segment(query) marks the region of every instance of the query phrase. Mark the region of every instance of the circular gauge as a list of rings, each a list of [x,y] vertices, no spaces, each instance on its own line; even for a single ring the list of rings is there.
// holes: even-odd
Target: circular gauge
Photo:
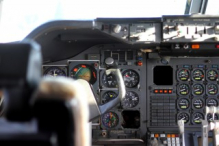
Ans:
[[[207,101],[207,106],[211,107],[209,106],[216,106],[214,107],[218,106],[218,101],[215,99],[211,99]]]
[[[211,95],[213,95],[217,94],[218,90],[218,88],[216,84],[210,84],[208,85],[207,86],[207,93]]]
[[[102,102],[103,104],[109,102],[111,100],[116,98],[117,96],[118,95],[114,92],[112,91],[108,91],[104,93],[102,97]]]
[[[189,99],[181,98],[183,99],[179,99],[178,104],[179,108],[183,110],[188,109],[188,108],[190,104],[188,100]]]
[[[103,115],[102,116],[102,124],[107,128],[113,128],[117,126],[119,121],[118,115],[116,113],[112,112],[108,112]]]
[[[125,97],[122,101],[123,108],[124,107],[128,108],[132,108],[135,107],[139,102],[139,98],[138,94],[132,91],[128,91],[127,93],[126,91],[126,96]]]
[[[195,81],[200,81],[204,79],[204,72],[202,70],[198,69],[196,69],[195,71],[194,69],[192,76]]]
[[[202,95],[204,91],[204,87],[200,84],[194,84],[193,87],[193,94],[198,95]]]
[[[178,91],[180,95],[188,95],[189,91],[189,85],[185,84],[180,84],[178,88]]]
[[[95,83],[97,79],[97,75],[96,71],[92,66],[85,64],[80,64],[76,66],[71,70],[70,76],[75,79],[83,79],[87,81],[91,84],[94,84]]]
[[[178,75],[178,79],[182,81],[188,81],[189,77],[189,70],[185,69],[181,69],[180,71],[179,69]]]
[[[178,120],[183,120],[185,122],[183,123],[188,123],[188,122],[190,118],[189,119],[189,114],[187,113],[179,113],[177,117]]]
[[[204,120],[204,115],[202,113],[196,112],[198,113],[194,113],[192,117],[192,120],[194,124],[201,124],[201,120]]]
[[[107,87],[113,88],[117,87],[117,81],[115,75],[111,74],[107,75],[104,73],[102,77],[102,82],[106,88]]]
[[[64,71],[58,67],[51,67],[47,69],[44,73],[45,76],[50,76],[54,77],[59,76],[66,76],[66,75],[65,71]]]
[[[213,120],[213,118],[212,114],[208,114],[207,116],[207,120],[210,122],[214,121]],[[218,120],[218,115],[216,114],[214,114],[214,120]]]
[[[210,70],[207,72],[207,76],[208,80],[212,81],[216,81],[218,77],[218,74],[216,70]]]
[[[193,104],[194,108],[199,109],[201,109],[204,105],[204,103],[202,99],[195,99],[194,101],[193,99]]]
[[[126,87],[131,88],[137,86],[137,85],[139,82],[139,76],[137,72],[133,70],[127,70],[123,72],[123,77],[125,84]]]

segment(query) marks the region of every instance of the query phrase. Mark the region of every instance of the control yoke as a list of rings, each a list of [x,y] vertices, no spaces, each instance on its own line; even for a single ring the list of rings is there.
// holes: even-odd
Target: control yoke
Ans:
[[[202,145],[205,146],[203,145],[208,145],[208,132],[211,130],[213,130],[213,138],[214,146],[218,146],[219,144],[219,120],[214,120],[214,115],[219,113],[219,107],[213,107],[215,106],[208,107],[206,106],[205,116],[205,120],[202,120]],[[212,114],[212,118],[213,120],[209,123],[208,124],[207,117],[208,114]]]
[[[103,114],[112,108],[116,105],[124,98],[125,98],[126,91],[125,88],[124,82],[122,76],[122,75],[119,69],[112,69],[114,68],[106,70],[106,75],[113,74],[115,75],[118,85],[119,92],[118,96],[114,99],[102,105],[100,105],[98,106],[96,101],[94,97],[92,97],[87,101],[89,101],[90,115],[90,121],[95,118]]]

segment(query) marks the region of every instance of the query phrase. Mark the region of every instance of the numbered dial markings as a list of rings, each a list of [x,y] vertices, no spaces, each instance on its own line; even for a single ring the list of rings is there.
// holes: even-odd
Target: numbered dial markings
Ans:
[[[188,113],[179,113],[177,119],[179,120],[183,120],[185,122],[183,123],[188,123],[190,118]]]
[[[213,106],[218,106],[218,101],[215,99],[211,99],[207,101],[207,106],[210,106],[208,107]]]
[[[130,92],[127,92],[125,97],[122,101],[122,103],[123,107],[130,108],[132,108],[138,105],[139,101],[139,97],[138,94],[132,91],[128,91]]]
[[[183,110],[188,109],[190,104],[188,99],[182,98],[183,99],[179,99],[178,103],[178,107]]]
[[[66,75],[65,71],[64,71],[58,67],[51,67],[47,69],[44,73],[45,76],[50,76],[54,77],[59,76],[66,76]]]
[[[197,69],[195,71],[194,69],[192,76],[193,80],[198,81],[202,81],[204,78],[204,74],[203,70]]]
[[[216,95],[218,91],[218,86],[215,84],[211,84],[207,85],[207,93],[211,95]]]
[[[185,69],[181,69],[180,71],[179,69],[178,75],[178,79],[181,81],[188,81],[189,77],[189,70]]]
[[[103,127],[109,128],[113,128],[117,126],[119,121],[118,115],[116,113],[112,112],[108,112],[103,115],[102,116],[102,124],[105,126]]]
[[[189,91],[189,85],[187,84],[180,84],[178,87],[178,93],[181,95],[188,95]]]
[[[213,81],[217,81],[218,77],[218,74],[216,70],[210,70],[207,72],[207,76],[208,80]]]
[[[194,113],[192,117],[192,120],[194,124],[201,124],[201,120],[204,120],[204,115],[202,113],[196,112],[198,113]]]
[[[102,97],[102,102],[103,104],[109,102],[111,100],[116,98],[117,96],[117,94],[116,93],[112,91],[107,91],[109,92],[104,93]]]
[[[199,109],[201,109],[204,105],[204,103],[202,99],[195,99],[194,101],[193,99],[193,104],[194,108]]]
[[[129,88],[136,87],[138,85],[139,81],[139,76],[137,72],[133,70],[127,70],[123,72],[123,79],[125,83],[125,86]]]
[[[203,85],[199,84],[194,84],[193,87],[193,94],[196,95],[202,95],[204,93],[204,89]]]
[[[107,75],[104,73],[102,77],[102,83],[103,83],[105,87],[113,88],[117,87],[117,81],[115,75],[111,74]]]

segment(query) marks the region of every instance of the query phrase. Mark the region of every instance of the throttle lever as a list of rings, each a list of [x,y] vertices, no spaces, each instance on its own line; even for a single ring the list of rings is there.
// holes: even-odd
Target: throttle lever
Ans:
[[[182,146],[185,146],[185,141],[184,128],[184,121],[182,120],[178,120],[178,125],[180,133],[182,137]]]

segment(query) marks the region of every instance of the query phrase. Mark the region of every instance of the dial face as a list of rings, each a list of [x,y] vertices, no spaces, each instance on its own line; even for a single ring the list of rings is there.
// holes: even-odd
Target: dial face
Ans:
[[[179,120],[183,120],[185,122],[183,123],[188,123],[188,122],[190,118],[189,119],[189,114],[187,113],[179,113],[177,119]]]
[[[178,91],[180,95],[188,95],[189,91],[189,85],[185,84],[180,84],[178,88]]]
[[[198,113],[194,113],[192,119],[194,124],[201,124],[201,120],[204,120],[204,115],[202,113],[196,112]]]
[[[217,94],[218,90],[218,88],[216,84],[210,84],[208,85],[207,86],[207,93],[211,95],[213,95]]]
[[[200,81],[204,79],[204,72],[202,70],[198,69],[197,69],[193,71],[193,76],[192,76],[195,81]]]
[[[70,76],[75,79],[83,79],[87,81],[91,84],[94,84],[95,83],[97,79],[97,75],[96,71],[92,66],[85,64],[80,64],[76,66],[71,70]]]
[[[103,83],[105,87],[113,88],[117,87],[117,81],[115,75],[111,74],[107,75],[104,73],[102,77],[102,83]]]
[[[103,94],[102,98],[102,102],[103,104],[109,102],[111,100],[116,98],[117,96],[117,94],[115,92],[111,91],[107,91],[107,92]]]
[[[181,69],[180,71],[179,69],[178,76],[179,80],[184,81],[188,81],[189,77],[189,70],[185,69]]]
[[[204,87],[200,84],[194,84],[193,87],[193,93],[196,95],[202,95],[204,91]]]
[[[125,97],[122,101],[123,108],[124,107],[128,108],[132,108],[136,106],[137,106],[137,105],[139,102],[139,98],[138,94],[132,91],[128,91],[127,93],[126,91],[126,96]]]
[[[125,83],[125,86],[129,88],[131,88],[137,86],[139,82],[139,76],[137,72],[133,70],[127,70],[123,72],[123,79]]]
[[[201,109],[204,105],[204,104],[203,100],[199,99],[195,99],[193,102],[193,106],[197,109]]]
[[[208,80],[212,81],[216,81],[218,77],[218,74],[216,70],[210,70],[207,72],[207,76]]]
[[[210,106],[208,107],[213,106],[218,106],[218,101],[215,99],[211,99],[207,101],[207,106]]]
[[[188,100],[188,99],[183,98],[179,100],[178,103],[179,108],[183,110],[188,109],[190,104]]]
[[[213,118],[212,114],[208,114],[207,116],[207,120],[210,122],[214,121],[213,120]],[[218,115],[216,114],[214,114],[214,120],[218,120]]]
[[[112,112],[108,112],[103,115],[102,116],[102,124],[107,128],[113,128],[117,126],[119,121],[118,115],[116,113]]]
[[[64,71],[58,67],[51,67],[47,69],[44,73],[45,76],[50,76],[54,77],[61,76],[66,76],[66,75],[65,71]]]

